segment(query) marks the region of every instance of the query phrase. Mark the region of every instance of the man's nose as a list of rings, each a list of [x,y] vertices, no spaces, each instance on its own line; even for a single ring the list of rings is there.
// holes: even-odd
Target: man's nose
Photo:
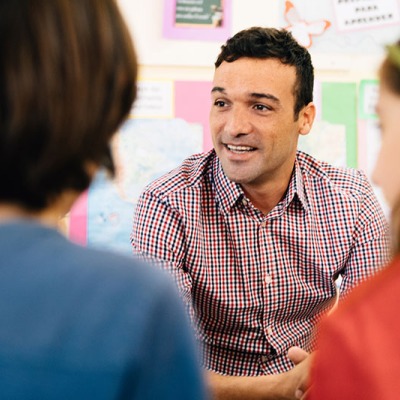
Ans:
[[[231,134],[229,135],[236,136],[251,133],[252,129],[251,117],[249,112],[246,108],[242,107],[234,107],[230,111],[227,116],[225,127],[226,133]]]

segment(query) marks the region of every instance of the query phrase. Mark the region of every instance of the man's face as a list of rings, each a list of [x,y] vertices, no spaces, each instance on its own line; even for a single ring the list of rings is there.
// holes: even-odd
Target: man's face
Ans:
[[[225,173],[230,180],[241,184],[245,190],[261,189],[269,183],[288,178],[292,173],[299,135],[308,133],[314,117],[312,112],[311,122],[304,121],[303,109],[295,122],[294,109],[295,104],[294,89],[296,77],[295,67],[282,64],[278,59],[241,58],[231,63],[224,62],[215,70],[212,93],[212,103],[210,115],[210,126],[213,143]],[[315,107],[310,103],[313,111]]]
[[[398,115],[400,108],[400,96],[391,91],[382,83],[380,87],[380,92],[377,105],[377,111],[379,116],[381,127],[381,146],[378,155],[373,174],[373,181],[380,186],[385,196],[387,202],[390,207],[393,207],[400,197],[400,131]]]

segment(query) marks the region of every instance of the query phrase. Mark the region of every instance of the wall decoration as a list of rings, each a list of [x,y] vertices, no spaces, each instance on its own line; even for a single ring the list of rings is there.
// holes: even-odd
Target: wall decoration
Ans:
[[[299,11],[295,7],[291,1],[285,1],[285,12],[284,14],[286,21],[290,24],[284,28],[292,33],[292,34],[301,45],[307,48],[311,47],[312,43],[312,36],[317,35],[321,35],[325,30],[329,28],[331,24],[328,20],[324,19],[313,21],[307,21],[301,18]]]
[[[163,34],[164,38],[191,40],[205,40],[224,41],[230,36],[231,30],[231,0],[164,0],[164,9]]]

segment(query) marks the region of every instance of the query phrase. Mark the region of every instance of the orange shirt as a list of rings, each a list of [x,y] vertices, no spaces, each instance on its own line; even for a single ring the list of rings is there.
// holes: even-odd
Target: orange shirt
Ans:
[[[313,382],[308,400],[350,399],[375,400],[395,399],[400,398],[400,255],[382,272],[353,291],[336,312],[326,319],[321,327],[318,342],[318,349],[311,375]]]

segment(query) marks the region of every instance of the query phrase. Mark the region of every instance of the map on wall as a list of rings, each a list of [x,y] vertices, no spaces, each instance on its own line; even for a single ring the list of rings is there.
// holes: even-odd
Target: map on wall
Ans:
[[[85,245],[119,251],[128,255],[132,253],[130,239],[134,209],[140,194],[150,182],[180,165],[184,159],[191,155],[210,148],[206,124],[209,110],[209,82],[157,81],[140,82],[138,99],[132,111],[132,117],[125,122],[112,141],[112,149],[116,170],[116,176],[112,181],[103,170],[97,174],[88,191],[83,194],[72,209],[69,220],[69,236],[73,241]],[[196,105],[189,101],[196,94]]]
[[[132,221],[133,211],[139,196],[147,184],[181,164],[184,159],[192,154],[202,152],[202,126],[190,124],[181,119],[159,120],[141,120],[129,119],[113,141],[113,151],[117,172],[115,179],[111,181],[104,172],[98,174],[88,192],[87,225],[87,245],[110,247],[127,253],[131,252],[129,238],[132,227]]]

